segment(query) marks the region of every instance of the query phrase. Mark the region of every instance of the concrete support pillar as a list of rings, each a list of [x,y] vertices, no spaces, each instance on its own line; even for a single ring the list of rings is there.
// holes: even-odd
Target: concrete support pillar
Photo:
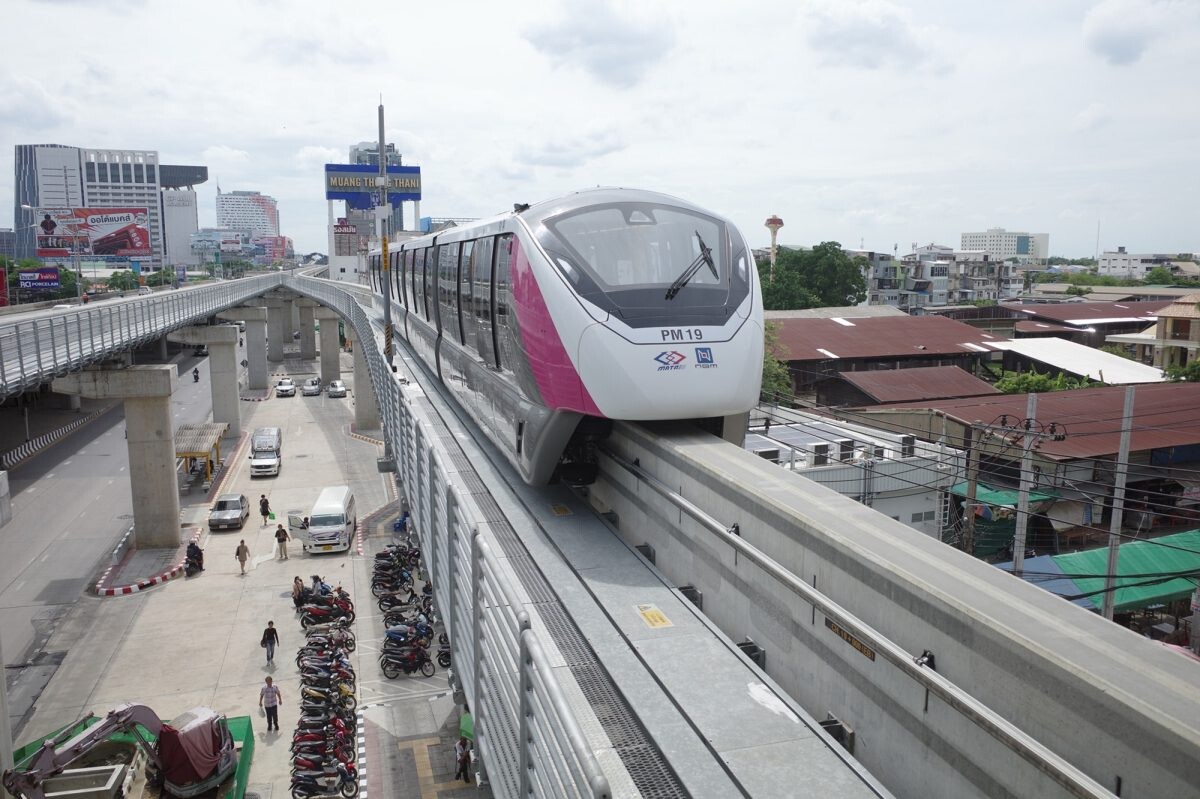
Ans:
[[[339,315],[333,309],[321,307],[315,310],[315,316],[320,322],[320,374],[322,383],[327,385],[331,381],[341,379],[340,364],[340,346],[338,332]]]
[[[268,317],[267,322],[267,357],[269,361],[278,362],[283,361],[283,347],[285,340],[290,339],[290,334],[284,335],[288,324],[284,314],[291,312],[283,299],[269,298],[267,308]]]
[[[307,360],[315,359],[316,353],[314,322],[314,311],[316,304],[313,300],[302,299],[297,301],[299,318],[300,344],[300,358]]]
[[[203,344],[208,348],[213,422],[226,422],[229,426],[227,435],[234,436],[240,435],[240,401],[238,379],[237,341],[239,334],[237,328],[231,325],[184,327],[169,334],[172,340],[191,345]]]
[[[168,339],[166,336],[162,336],[158,341],[158,358],[161,362],[165,363],[170,360],[168,346]]]
[[[135,542],[139,548],[178,547],[180,543],[180,509],[170,399],[176,383],[176,367],[172,364],[131,367],[127,369],[87,371],[71,374],[53,381],[53,390],[98,399],[124,399],[129,469],[134,517]]]
[[[220,319],[245,322],[245,333],[240,335],[245,338],[248,372],[248,389],[268,389],[267,350],[267,328],[268,312],[266,308],[255,306],[244,306],[217,313]]]
[[[81,409],[81,397],[76,394],[66,394],[65,397],[65,405],[64,409],[79,412]]]
[[[288,317],[289,321],[288,340],[291,341],[291,335],[300,328],[299,301],[295,299],[289,301],[290,312]]]
[[[353,342],[353,361],[354,365],[353,384],[355,407],[355,429],[360,430],[374,430],[380,428],[380,416],[363,349],[365,345],[354,337]],[[347,327],[347,338],[352,337],[352,328]]]

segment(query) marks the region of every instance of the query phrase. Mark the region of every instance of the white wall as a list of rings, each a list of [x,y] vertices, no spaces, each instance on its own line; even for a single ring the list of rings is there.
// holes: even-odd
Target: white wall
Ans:
[[[165,263],[175,265],[196,265],[200,263],[199,255],[191,250],[191,234],[198,232],[198,208],[196,192],[188,190],[164,190],[161,192],[163,203],[163,223],[165,239]]]

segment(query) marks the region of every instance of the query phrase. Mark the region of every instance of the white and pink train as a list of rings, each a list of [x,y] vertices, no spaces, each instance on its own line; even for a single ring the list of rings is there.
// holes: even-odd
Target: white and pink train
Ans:
[[[389,251],[390,271],[382,271],[378,250],[369,257],[374,290],[381,293],[383,278],[390,277],[395,329],[531,485],[559,479],[585,483],[595,466],[588,445],[605,436],[612,421],[697,420],[711,427],[754,406],[760,390],[763,342],[762,300],[753,255],[743,236],[729,221],[677,198],[641,190],[596,188],[400,243]]]

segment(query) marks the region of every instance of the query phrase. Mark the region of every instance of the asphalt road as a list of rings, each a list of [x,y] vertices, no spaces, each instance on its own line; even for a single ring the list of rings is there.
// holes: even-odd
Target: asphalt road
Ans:
[[[128,458],[121,405],[8,473],[14,518],[0,533],[0,635],[5,663],[11,667],[33,660],[58,619],[80,598],[89,580],[96,576],[98,564],[105,559],[132,522],[132,503],[128,477]],[[172,400],[174,424],[206,421],[212,410],[206,358],[187,358],[180,363],[181,378]],[[203,375],[199,384],[185,378],[196,364]]]

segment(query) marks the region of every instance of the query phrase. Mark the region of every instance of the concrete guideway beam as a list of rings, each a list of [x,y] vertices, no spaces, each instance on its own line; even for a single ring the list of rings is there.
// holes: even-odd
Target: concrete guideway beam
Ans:
[[[301,299],[297,301],[299,320],[298,328],[300,333],[300,357],[305,360],[312,360],[316,358],[316,349],[314,319],[314,311],[317,306],[315,301],[307,299]]]
[[[380,418],[377,401],[371,384],[369,371],[362,348],[363,344],[353,337],[352,328],[347,327],[347,337],[352,340],[354,365],[353,384],[355,407],[355,426],[357,430],[374,430],[380,428]]]
[[[213,421],[228,423],[228,436],[240,436],[240,401],[238,381],[237,342],[239,331],[233,325],[182,327],[168,334],[171,340],[187,344],[201,344],[207,346],[209,353],[209,366]]]
[[[267,366],[267,323],[268,313],[267,308],[256,306],[244,306],[217,313],[218,318],[245,323],[246,358],[248,363],[248,389],[267,389],[269,385]]]
[[[340,347],[338,331],[340,317],[335,310],[319,306],[315,311],[315,317],[320,323],[320,372],[322,383],[327,385],[331,381],[341,379],[340,358]]]
[[[129,474],[134,514],[134,531],[136,546],[143,548],[174,548],[180,545],[180,508],[170,399],[176,385],[176,367],[172,364],[129,367],[125,369],[84,371],[57,378],[51,383],[54,391],[95,399],[123,399],[126,422]]]

